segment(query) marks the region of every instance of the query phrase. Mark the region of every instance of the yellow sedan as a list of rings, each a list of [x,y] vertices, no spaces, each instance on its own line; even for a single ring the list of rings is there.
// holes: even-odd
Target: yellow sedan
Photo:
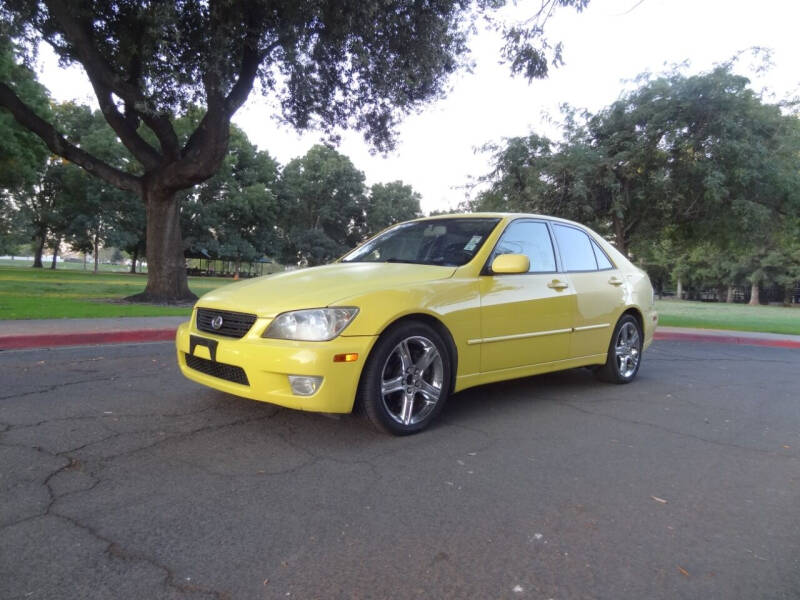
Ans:
[[[435,419],[450,394],[477,385],[581,366],[593,367],[600,380],[627,384],[637,376],[643,351],[652,341],[658,319],[649,278],[599,235],[574,222],[539,215],[483,213],[432,217],[407,222],[389,228],[330,265],[285,272],[225,286],[203,296],[195,306],[191,320],[179,327],[176,339],[178,361],[183,374],[194,381],[239,396],[301,410],[334,413],[350,413],[357,403],[378,428],[399,435],[419,432]]]

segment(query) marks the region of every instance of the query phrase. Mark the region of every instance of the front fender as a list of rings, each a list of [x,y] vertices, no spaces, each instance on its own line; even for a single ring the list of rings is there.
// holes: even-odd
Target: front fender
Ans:
[[[360,307],[359,314],[344,332],[343,336],[370,336],[379,335],[398,320],[412,315],[421,314],[438,320],[449,331],[458,352],[458,375],[480,372],[480,351],[477,345],[467,345],[467,340],[480,337],[480,299],[479,288],[476,278],[464,279],[450,279],[428,282],[399,289],[383,290],[341,299],[334,304]]]

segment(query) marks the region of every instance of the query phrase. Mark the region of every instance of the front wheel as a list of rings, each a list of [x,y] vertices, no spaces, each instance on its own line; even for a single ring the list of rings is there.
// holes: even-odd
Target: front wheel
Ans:
[[[451,373],[450,359],[445,342],[436,330],[424,323],[414,321],[398,324],[379,339],[367,362],[359,390],[359,401],[370,421],[379,429],[397,435],[406,435],[416,433],[427,427],[440,412],[448,396]]]
[[[607,360],[595,373],[598,378],[604,381],[615,383],[630,383],[636,376],[640,366],[643,341],[643,335],[638,320],[629,314],[621,316],[616,326],[609,346]]]

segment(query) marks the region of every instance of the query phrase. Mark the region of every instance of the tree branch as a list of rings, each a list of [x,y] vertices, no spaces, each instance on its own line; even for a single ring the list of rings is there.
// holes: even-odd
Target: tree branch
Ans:
[[[264,56],[274,48],[277,42],[260,53],[257,49],[257,36],[253,34],[245,40],[239,74],[228,95],[223,97],[219,89],[219,78],[212,73],[207,73],[204,79],[207,101],[207,111],[200,123],[183,148],[181,160],[171,164],[160,174],[168,186],[178,188],[202,182],[215,173],[227,149],[231,117],[246,100],[252,88],[261,62]]]
[[[251,91],[261,62],[268,51],[259,53],[255,48],[246,43],[243,53],[242,61],[238,78],[225,99],[225,110],[229,120],[246,100]]]
[[[91,81],[102,112],[106,120],[126,147],[140,163],[144,166],[145,170],[151,170],[157,168],[162,160],[161,154],[157,151],[140,136],[136,130],[134,124],[137,119],[128,118],[122,115],[113,101],[110,90],[103,87],[99,82]]]
[[[4,83],[0,83],[0,106],[6,107],[20,124],[41,138],[52,152],[80,166],[90,173],[104,180],[110,184],[120,189],[140,193],[141,189],[141,183],[139,178],[109,165],[69,142],[49,123],[41,118],[30,108],[21,101],[10,87]]]
[[[148,102],[137,86],[120,78],[97,51],[87,30],[73,18],[73,11],[61,0],[47,0],[48,9],[61,26],[64,35],[71,45],[76,57],[83,66],[98,96],[98,100],[102,102],[101,94],[97,90],[110,91],[120,97],[126,105],[126,111],[133,109],[156,135],[164,154],[173,158],[179,155],[178,139],[170,120],[150,107]],[[127,135],[132,137],[127,141],[121,137],[124,144],[133,152],[132,146],[140,147],[142,143],[149,145],[134,130],[132,136],[128,127]]]
[[[180,155],[180,149],[178,137],[168,117],[159,114],[155,115],[148,113],[138,113],[146,125],[154,132],[159,141],[163,153],[171,160],[178,158]]]

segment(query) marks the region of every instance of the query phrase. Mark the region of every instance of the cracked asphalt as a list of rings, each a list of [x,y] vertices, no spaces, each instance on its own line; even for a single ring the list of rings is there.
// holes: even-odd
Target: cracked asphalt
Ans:
[[[625,387],[599,383],[584,369],[476,388],[452,397],[438,423],[424,434],[398,439],[372,432],[358,417],[335,418],[291,411],[207,390],[180,377],[170,343],[0,353],[0,598],[158,599],[163,598],[340,598],[633,599],[650,598],[800,598],[800,351],[774,348],[658,342],[645,355],[638,381]]]

